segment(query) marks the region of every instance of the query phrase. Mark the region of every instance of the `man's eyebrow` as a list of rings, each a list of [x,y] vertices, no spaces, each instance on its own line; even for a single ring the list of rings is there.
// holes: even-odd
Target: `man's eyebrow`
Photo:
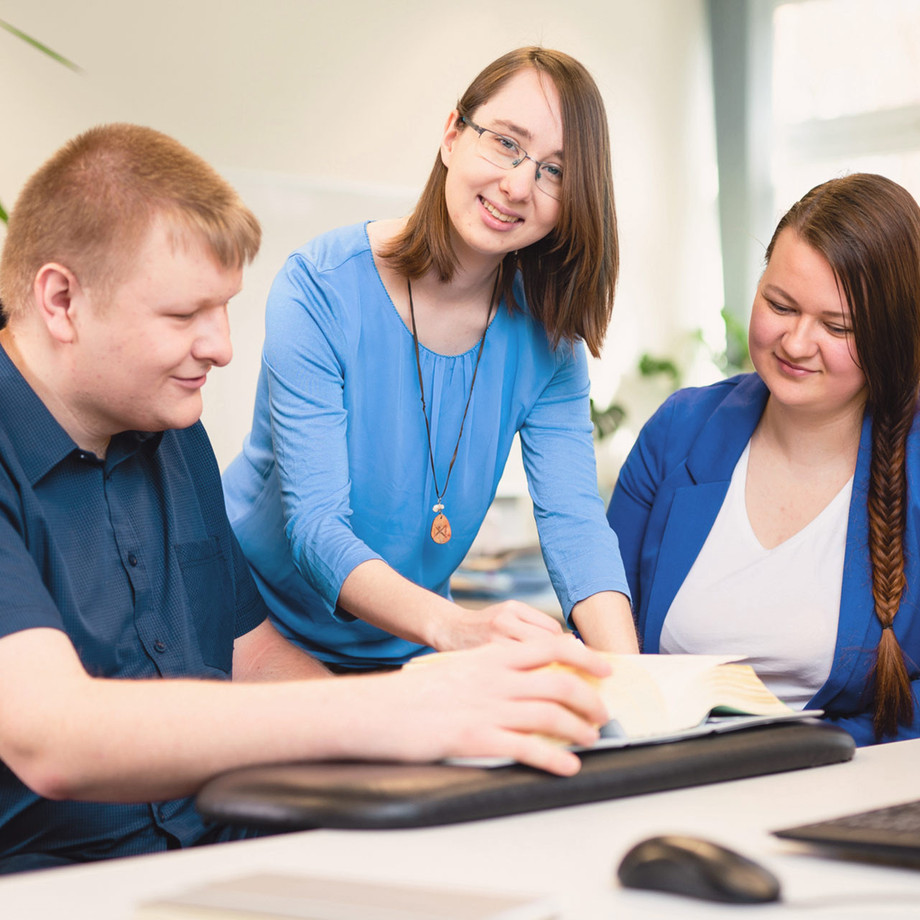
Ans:
[[[529,130],[510,121],[505,119],[497,119],[494,124],[504,129],[504,131],[522,138],[529,142],[533,142],[533,135]],[[563,159],[564,155],[562,150],[558,150],[548,156],[552,159]]]
[[[175,304],[171,303],[163,305],[163,309],[168,311],[183,308],[190,308],[196,311],[209,309],[222,306],[228,303],[242,291],[242,287],[234,290],[225,297],[221,294],[210,297],[203,297],[189,301],[185,301]]]
[[[225,305],[236,295],[232,294],[226,297],[219,295],[212,297],[205,297],[192,302],[191,304],[194,308],[204,310]]]

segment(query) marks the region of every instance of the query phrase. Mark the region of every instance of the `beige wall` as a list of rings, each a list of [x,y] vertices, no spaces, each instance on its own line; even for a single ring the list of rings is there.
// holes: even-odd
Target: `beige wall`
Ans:
[[[265,225],[266,244],[231,312],[237,357],[229,368],[213,373],[207,388],[205,418],[222,466],[235,454],[248,427],[261,338],[263,304],[268,285],[287,252],[328,227],[368,217],[392,216],[409,208],[429,169],[444,121],[455,100],[479,69],[507,49],[532,42],[560,48],[581,59],[595,76],[606,99],[611,126],[622,245],[622,278],[608,348],[593,372],[596,398],[605,403],[643,350],[674,351],[692,327],[712,322],[720,307],[714,200],[716,187],[703,0],[532,0],[498,3],[493,0],[336,0],[158,0],[3,0],[0,16],[77,61],[85,70],[77,76],[0,31],[0,198],[8,207],[28,173],[67,138],[96,123],[121,119],[144,123],[170,133],[210,160],[235,183]]]

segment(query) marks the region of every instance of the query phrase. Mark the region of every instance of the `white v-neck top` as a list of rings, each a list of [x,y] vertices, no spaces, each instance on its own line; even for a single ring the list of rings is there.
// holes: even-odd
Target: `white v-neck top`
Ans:
[[[852,478],[817,516],[799,532],[773,549],[764,548],[753,532],[746,509],[745,488],[750,447],[749,443],[736,465],[723,505],[699,554],[672,603],[662,628],[660,647],[662,652],[735,654],[743,656],[774,693],[794,708],[803,708],[825,682],[830,672],[837,632]]]

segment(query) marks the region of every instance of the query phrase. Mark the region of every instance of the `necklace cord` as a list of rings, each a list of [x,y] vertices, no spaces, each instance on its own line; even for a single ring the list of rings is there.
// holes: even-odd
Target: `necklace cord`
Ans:
[[[419,382],[421,404],[425,423],[430,463],[438,504],[442,504],[442,498],[446,493],[454,464],[457,457],[464,427],[473,392],[486,337],[491,321],[495,298],[501,275],[499,270],[490,295],[489,308],[486,323],[479,344],[468,396],[465,405],[457,440],[448,469],[443,490],[439,489],[436,473],[427,408],[425,400],[423,380],[420,362],[420,351],[411,286],[411,280],[407,278],[407,284],[416,364]]]

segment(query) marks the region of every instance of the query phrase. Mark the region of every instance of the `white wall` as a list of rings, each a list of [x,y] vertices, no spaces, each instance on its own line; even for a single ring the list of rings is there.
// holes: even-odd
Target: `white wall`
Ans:
[[[0,198],[8,207],[29,173],[68,138],[93,124],[121,119],[147,124],[173,135],[206,158],[231,179],[264,224],[266,243],[231,311],[236,357],[230,368],[212,373],[206,392],[205,419],[222,465],[232,458],[248,428],[261,336],[263,302],[270,280],[288,252],[325,228],[365,218],[406,212],[430,169],[445,118],[461,92],[483,65],[514,46],[536,43],[565,50],[584,62],[597,79],[609,109],[622,247],[622,280],[605,356],[592,370],[596,399],[606,404],[642,350],[671,352],[687,340],[686,330],[711,323],[721,306],[714,199],[716,187],[703,0],[528,0],[522,3],[463,0],[158,0],[2,0],[0,16],[81,64],[84,73],[75,75],[0,30]]]

